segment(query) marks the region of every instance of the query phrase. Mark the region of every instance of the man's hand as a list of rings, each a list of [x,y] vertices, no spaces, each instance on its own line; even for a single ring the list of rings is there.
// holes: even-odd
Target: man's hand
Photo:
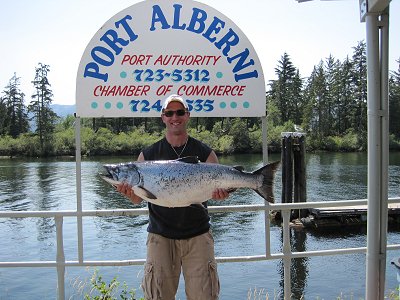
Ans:
[[[224,200],[229,197],[229,192],[225,189],[221,188],[217,188],[213,191],[212,195],[212,199],[217,200]]]
[[[116,187],[117,191],[121,193],[125,196],[130,199],[132,203],[136,204],[140,204],[142,201],[142,199],[134,193],[134,192],[131,185],[128,184],[123,182]]]

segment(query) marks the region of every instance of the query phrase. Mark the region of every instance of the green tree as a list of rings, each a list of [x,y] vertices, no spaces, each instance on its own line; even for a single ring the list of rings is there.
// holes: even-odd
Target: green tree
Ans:
[[[300,91],[299,87],[301,87],[301,80],[297,70],[291,61],[289,55],[285,52],[278,63],[278,65],[275,69],[275,73],[279,79],[270,82],[269,101],[272,101],[279,109],[281,115],[279,126],[290,120],[294,120],[297,118],[299,106],[297,101],[301,101]]]
[[[6,133],[6,113],[7,109],[6,108],[5,99],[2,97],[0,97],[0,116],[4,116],[0,118],[0,136],[5,135]]]
[[[306,130],[310,132],[311,136],[319,140],[323,138],[324,136],[329,134],[331,124],[329,124],[330,117],[329,116],[329,100],[327,86],[326,76],[322,60],[319,65],[313,69],[311,76],[309,77],[305,92],[305,98],[307,102],[307,107],[304,114],[305,118],[304,126]]]
[[[348,130],[352,128],[352,117],[354,109],[353,100],[353,81],[352,62],[347,58],[340,64],[336,82],[337,93],[333,94],[336,99],[337,115],[336,119],[337,127],[336,134],[340,135],[344,135]]]
[[[4,96],[2,98],[0,108],[0,112],[2,112],[2,120],[0,123],[0,132],[3,134],[8,134],[14,138],[18,137],[22,133],[26,133],[29,129],[29,125],[28,118],[25,105],[24,104],[24,93],[21,92],[20,87],[20,79],[14,72],[14,76],[10,80],[8,84],[3,92]]]
[[[398,70],[391,72],[389,83],[389,129],[390,133],[394,135],[395,137],[400,138],[400,117],[399,119],[400,111],[400,57],[397,61],[399,64]]]
[[[290,120],[294,122],[294,124],[300,124],[302,123],[303,115],[304,103],[305,105],[303,98],[303,79],[301,78],[299,70],[297,70],[295,76],[293,77],[293,81],[291,87],[291,94],[292,102],[294,110],[291,114],[290,116]]]
[[[246,125],[246,122],[240,118],[234,118],[232,121],[230,128],[229,133],[233,138],[233,143],[235,151],[236,152],[241,153],[248,152],[250,147],[250,141],[249,130]]]
[[[353,95],[354,107],[352,124],[354,129],[358,131],[359,133],[363,133],[367,131],[367,73],[366,50],[366,44],[363,40],[357,44],[357,46],[352,48],[354,49],[352,58],[353,74]]]
[[[334,135],[339,133],[340,115],[340,105],[341,91],[339,83],[340,83],[340,62],[330,55],[325,62],[325,67],[327,95],[326,96],[327,112],[326,117],[329,118],[326,122],[331,124],[326,134]]]
[[[41,151],[42,155],[46,156],[50,154],[52,150],[52,145],[51,141],[57,119],[57,115],[52,110],[50,106],[53,100],[53,96],[48,79],[48,74],[50,71],[49,65],[39,63],[35,70],[35,77],[32,82],[35,89],[35,94],[32,95],[32,100],[27,108],[33,115],[33,119],[36,125],[36,132],[39,136]]]

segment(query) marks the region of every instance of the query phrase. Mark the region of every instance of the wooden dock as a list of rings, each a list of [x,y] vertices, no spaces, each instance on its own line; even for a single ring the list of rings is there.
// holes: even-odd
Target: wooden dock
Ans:
[[[315,208],[309,209],[309,215],[302,218],[293,219],[291,223],[292,227],[300,228],[315,229],[331,228],[366,225],[367,223],[367,205],[360,205],[358,206],[339,207],[321,208]],[[391,203],[388,208],[388,224],[400,224],[400,204]]]
[[[305,168],[305,134],[298,132],[281,132],[282,142],[281,147],[282,151],[281,155],[282,171],[282,192],[281,203],[302,203],[307,202],[306,171]],[[355,206],[320,208],[302,209],[295,209],[291,211],[290,220],[290,224],[291,228],[324,229],[337,229],[341,227],[360,226],[365,226],[367,223],[367,205],[357,205]],[[400,204],[390,203],[388,209],[388,225],[395,225],[396,230],[400,230]],[[281,212],[279,210],[270,212],[273,221],[278,224],[282,222]]]

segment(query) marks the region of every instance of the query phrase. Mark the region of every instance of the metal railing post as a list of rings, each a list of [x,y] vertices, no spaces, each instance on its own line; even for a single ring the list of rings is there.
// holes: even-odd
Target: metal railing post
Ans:
[[[78,259],[81,264],[83,261],[83,233],[82,210],[82,186],[81,177],[82,179],[81,172],[81,121],[80,117],[76,117],[75,122],[75,134],[76,140],[75,138],[76,156],[76,186],[77,208],[78,213],[77,218],[77,224],[78,246]]]
[[[266,203],[254,205],[209,206],[209,213],[214,213],[230,211],[232,212],[249,211],[265,211],[269,216],[269,211],[274,210],[281,210],[283,220],[282,233],[283,237],[281,253],[271,253],[270,242],[270,234],[269,217],[266,226],[266,239],[267,247],[266,254],[255,255],[220,257],[216,257],[217,263],[242,262],[252,262],[270,260],[278,260],[282,259],[283,264],[284,278],[283,291],[285,300],[291,299],[292,295],[291,289],[292,285],[291,278],[292,280],[291,269],[292,259],[307,257],[358,254],[367,252],[367,247],[329,249],[297,252],[292,249],[291,240],[290,211],[294,209],[298,209],[332,207],[347,207],[367,204],[367,199],[361,199],[357,200],[346,200],[282,204],[278,203],[274,204]],[[109,266],[122,266],[143,265],[146,259],[116,260],[73,260],[65,261],[63,238],[63,221],[65,217],[77,218],[78,216],[85,217],[120,216],[147,215],[149,210],[142,208],[136,209],[85,210],[79,213],[75,210],[55,211],[0,211],[0,218],[54,218],[56,225],[57,257],[55,261],[0,261],[0,268],[55,268],[58,276],[58,299],[65,300],[65,268],[70,267]],[[396,251],[400,251],[400,244],[385,245],[386,250]],[[400,197],[386,199],[388,204],[400,204]]]
[[[284,299],[286,300],[290,300],[291,298],[291,255],[290,232],[290,228],[289,226],[291,210],[283,210],[282,212],[283,224],[282,231],[283,229],[283,247],[282,251],[284,256],[283,258],[284,270]]]
[[[65,298],[65,258],[63,240],[63,216],[55,216],[56,231],[57,247],[57,251],[56,260],[57,266],[58,286],[58,300],[64,300]]]

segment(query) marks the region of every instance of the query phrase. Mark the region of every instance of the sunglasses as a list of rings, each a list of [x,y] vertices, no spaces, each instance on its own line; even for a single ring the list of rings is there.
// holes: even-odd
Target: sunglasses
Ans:
[[[171,110],[165,111],[162,113],[167,117],[172,117],[175,113],[178,116],[184,116],[187,112],[187,111],[183,109],[180,109],[175,111]]]

